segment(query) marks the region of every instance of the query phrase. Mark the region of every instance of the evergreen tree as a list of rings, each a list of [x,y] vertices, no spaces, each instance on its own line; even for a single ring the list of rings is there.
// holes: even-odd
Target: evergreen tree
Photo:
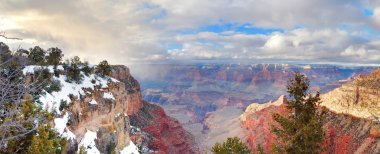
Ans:
[[[104,77],[105,76],[110,76],[112,71],[110,66],[106,60],[105,60],[101,62],[100,62],[96,68],[96,73],[99,75]]]
[[[279,127],[273,126],[272,132],[276,134],[283,144],[275,146],[274,150],[280,153],[298,153],[296,154],[309,153],[313,154],[316,153],[321,153],[323,149],[322,144],[324,138],[323,125],[324,115],[325,111],[318,110],[318,106],[320,103],[320,94],[318,91],[314,96],[308,91],[309,87],[309,81],[305,75],[298,73],[296,73],[293,79],[290,79],[287,86],[287,91],[290,97],[287,104],[287,109],[291,111],[292,114],[283,116],[276,113],[272,115],[274,120],[279,124]]]
[[[53,66],[55,67],[61,62],[63,57],[62,50],[56,47],[54,48],[49,48],[48,51],[48,56],[46,57],[47,63],[47,64],[51,65],[55,65]]]
[[[35,48],[30,48],[30,52],[28,57],[32,64],[41,65],[45,63],[45,53],[46,53],[43,49],[38,46],[33,47]]]
[[[238,137],[233,137],[235,138],[227,138],[227,139],[224,143],[220,144],[221,143],[216,143],[212,148],[212,152],[215,154],[247,154],[251,153],[247,146],[241,141],[240,140]]]
[[[82,79],[82,77],[80,73],[80,68],[79,66],[83,63],[79,60],[81,59],[77,56],[75,56],[75,57],[71,59],[71,64],[67,64],[67,68],[66,68],[68,80],[70,81],[72,80],[76,82],[76,83],[80,83]]]
[[[67,147],[67,142],[65,138],[60,138],[58,134],[51,127],[47,125],[48,126],[40,126],[38,129],[38,135],[34,135],[32,139],[31,144],[28,149],[28,153],[33,154],[42,154],[40,153],[47,154],[57,154],[66,153]]]
[[[86,60],[83,64],[82,70],[86,76],[90,75],[93,71],[93,68],[89,66],[88,62]]]
[[[12,53],[8,46],[9,45],[4,44],[6,43],[0,42],[0,64],[5,62],[9,60],[12,56]]]

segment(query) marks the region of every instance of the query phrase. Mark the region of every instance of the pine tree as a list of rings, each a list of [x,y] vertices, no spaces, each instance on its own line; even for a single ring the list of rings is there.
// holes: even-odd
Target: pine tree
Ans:
[[[45,63],[45,53],[46,53],[43,49],[38,46],[33,47],[35,48],[30,48],[30,52],[28,57],[29,59],[32,63],[33,64],[41,65]]]
[[[318,91],[314,96],[308,91],[309,87],[309,81],[305,75],[296,72],[294,79],[290,79],[287,86],[287,91],[290,97],[287,105],[287,109],[291,111],[292,114],[283,116],[276,113],[272,115],[274,120],[279,124],[279,127],[273,126],[272,132],[276,134],[283,144],[275,146],[274,150],[281,153],[298,153],[296,154],[308,153],[312,154],[317,153],[321,153],[323,150],[322,143],[324,139],[323,124],[324,116],[325,112],[317,109],[320,102],[320,94]]]
[[[235,138],[227,138],[227,139],[224,143],[220,144],[221,143],[216,143],[212,148],[212,152],[215,154],[247,154],[251,153],[247,146],[237,137],[233,137]]]
[[[80,83],[82,79],[82,77],[80,73],[80,65],[83,63],[79,60],[81,59],[77,56],[76,56],[72,58],[70,62],[72,63],[65,65],[67,66],[66,70],[67,74],[66,74],[68,78],[69,81],[73,80],[74,81],[77,83]]]
[[[111,75],[111,73],[112,71],[110,66],[106,60],[105,60],[101,62],[100,62],[96,68],[96,73],[99,75],[105,77],[103,76],[107,76]]]
[[[46,57],[47,63],[47,64],[51,65],[55,65],[54,66],[55,69],[57,65],[61,62],[63,57],[62,50],[56,47],[54,48],[49,48],[48,51],[48,56]]]
[[[31,144],[28,149],[28,153],[33,154],[42,154],[40,153],[47,154],[54,154],[54,153],[58,154],[65,153],[67,149],[67,142],[65,138],[60,138],[59,136],[50,126],[46,125],[47,126],[40,126],[38,130],[38,135],[34,135],[32,139]]]
[[[89,76],[93,71],[93,67],[90,67],[88,63],[89,62],[84,62],[83,65],[82,70],[86,76]]]

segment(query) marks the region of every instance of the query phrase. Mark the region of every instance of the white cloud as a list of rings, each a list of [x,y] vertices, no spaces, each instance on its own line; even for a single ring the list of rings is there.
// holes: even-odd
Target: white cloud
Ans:
[[[361,58],[365,58],[366,54],[367,54],[367,50],[366,49],[362,47],[358,48],[354,48],[353,46],[350,46],[347,48],[342,52],[341,53],[342,56],[349,56],[354,57],[359,56]]]
[[[274,34],[276,35],[271,36],[267,41],[264,46],[266,48],[270,50],[279,50],[284,48],[285,46],[285,41],[283,37],[279,34]]]
[[[379,52],[380,48],[377,42],[378,38],[373,34],[363,36],[361,30],[365,27],[380,30],[380,3],[375,0],[358,1],[354,0],[243,0],[220,0],[216,1],[184,0],[180,2],[173,0],[61,0],[56,1],[36,0],[4,0],[0,6],[0,30],[4,31],[7,35],[25,38],[21,45],[26,48],[36,45],[40,45],[46,48],[53,46],[61,47],[65,53],[66,57],[77,55],[94,63],[107,58],[112,63],[118,63],[122,64],[134,62],[156,61],[171,59],[246,59],[269,58],[298,60],[331,61],[347,61],[354,62],[363,61],[367,58],[374,62],[380,60],[379,56],[368,56]],[[246,24],[255,27],[284,29],[284,33],[275,33],[267,35],[238,33],[231,28],[222,33],[205,32],[182,34],[187,31],[210,25],[216,25],[230,23],[241,25]],[[374,17],[364,17],[363,8],[374,9]],[[168,51],[168,46],[173,43],[181,44],[182,48]],[[340,29],[341,24],[345,24],[352,28],[350,32]],[[8,41],[16,49],[21,42]],[[351,57],[358,54],[361,59]],[[365,55],[361,48],[365,49]]]

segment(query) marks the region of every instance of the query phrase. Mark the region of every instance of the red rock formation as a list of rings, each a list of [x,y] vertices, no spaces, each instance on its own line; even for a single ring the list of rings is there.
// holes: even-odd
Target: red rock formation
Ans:
[[[142,102],[142,96],[140,87],[139,83],[130,73],[129,68],[128,68],[125,66],[119,65],[121,66],[113,66],[112,68],[112,72],[111,76],[117,79],[125,84],[125,90],[128,95],[127,96],[127,102],[128,100],[127,107],[127,113],[128,115],[132,115],[138,112],[140,108],[142,108],[143,103]]]
[[[150,148],[158,153],[162,154],[169,153],[182,153],[180,154],[196,153],[197,151],[194,138],[190,133],[186,132],[177,120],[166,115],[163,109],[159,106],[144,102],[143,108],[137,113],[131,116],[130,117],[131,125],[136,126],[142,128],[142,131],[146,132],[150,134],[151,140],[149,143],[149,148]]]
[[[358,118],[349,115],[339,114],[332,112],[328,112],[326,122],[323,127],[326,131],[326,136],[325,145],[326,149],[325,153],[380,153],[380,148],[379,129],[379,125],[370,120]],[[271,146],[274,144],[281,144],[270,131],[271,125],[275,123],[272,118],[272,113],[279,113],[283,115],[290,113],[286,110],[285,105],[276,106],[272,105],[258,111],[244,114],[245,119],[242,123],[243,127],[248,138],[248,143],[254,152],[259,143],[267,153],[271,153]]]

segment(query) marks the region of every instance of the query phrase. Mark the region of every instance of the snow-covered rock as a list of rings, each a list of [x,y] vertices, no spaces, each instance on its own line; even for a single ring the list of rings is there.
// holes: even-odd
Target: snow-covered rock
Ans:
[[[97,135],[96,132],[95,132],[88,130],[87,131],[79,144],[79,147],[83,146],[85,150],[87,153],[88,154],[100,154],[99,150],[97,148],[95,143],[95,139],[97,139]]]
[[[139,154],[137,146],[131,141],[130,141],[128,146],[126,146],[122,151],[121,149],[120,154]]]
[[[115,99],[112,93],[111,92],[107,92],[103,94],[103,98],[108,99],[110,99],[115,100]]]

